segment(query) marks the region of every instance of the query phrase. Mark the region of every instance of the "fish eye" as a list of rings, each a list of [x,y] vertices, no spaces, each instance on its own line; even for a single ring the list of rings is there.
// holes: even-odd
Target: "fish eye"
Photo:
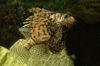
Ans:
[[[68,18],[67,14],[65,17],[66,18]]]

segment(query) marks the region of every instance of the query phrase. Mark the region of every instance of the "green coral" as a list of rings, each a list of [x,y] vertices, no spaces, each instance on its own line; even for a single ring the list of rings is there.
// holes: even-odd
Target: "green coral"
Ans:
[[[22,45],[23,47],[23,44],[28,40],[26,39],[27,40],[21,39],[19,40],[10,48],[11,54],[12,55],[14,55],[16,59],[16,63],[20,64],[24,64],[24,63],[28,65],[26,66],[74,66],[73,61],[68,54],[66,50],[67,49],[63,49],[59,54],[54,54],[51,52],[50,51],[47,47],[46,45],[36,45],[31,48],[28,52],[22,49],[24,49],[24,48],[20,46]],[[18,62],[21,61],[23,62]]]
[[[25,66],[25,64],[21,65],[20,65],[16,63],[16,59],[12,56],[10,54],[9,50],[1,46],[0,47],[0,66],[19,66],[17,65],[21,66]]]
[[[19,50],[15,48],[22,43],[22,44],[26,42],[28,40],[21,39],[17,41],[10,49],[10,51],[7,49],[1,46],[0,47],[0,66],[74,66],[73,62],[69,55],[67,54],[65,49],[63,49],[63,51],[61,53],[57,54],[52,54],[48,49],[44,49],[42,50],[47,50],[45,51],[49,53],[44,53],[44,51],[41,55],[41,51],[40,47],[43,48],[42,46],[38,47],[33,47],[30,52],[33,53],[29,56],[24,55],[25,57],[23,58],[19,56],[23,56],[23,53],[26,53],[24,52],[22,52],[18,55],[17,56],[16,51],[14,51],[15,50],[17,50],[19,53],[21,50],[18,51]],[[24,59],[25,60],[26,58],[27,62],[20,62]],[[16,52],[14,54],[11,54],[13,50],[14,52]],[[40,55],[37,55],[38,51]],[[23,49],[21,47],[18,49]],[[12,48],[12,51],[11,50]]]

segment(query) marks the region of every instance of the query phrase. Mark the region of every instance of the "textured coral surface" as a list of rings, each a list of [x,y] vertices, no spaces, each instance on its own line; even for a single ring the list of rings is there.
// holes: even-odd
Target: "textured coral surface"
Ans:
[[[73,63],[73,61],[71,60],[69,55],[68,55],[66,50],[64,49],[58,54],[54,54],[49,51],[46,47],[46,46],[41,45],[39,46],[32,47],[30,51],[30,55],[29,55],[25,53],[29,53],[27,51],[21,52],[23,51],[21,46],[18,46],[18,44],[23,44],[28,40],[21,39],[17,41],[10,49],[10,50],[14,51],[13,53],[15,54],[10,53],[9,50],[3,47],[0,47],[0,65],[3,66],[74,66]],[[15,53],[14,52],[15,52],[18,51],[18,53],[21,53],[19,55]],[[14,47],[16,46],[17,50],[16,50],[12,48]]]

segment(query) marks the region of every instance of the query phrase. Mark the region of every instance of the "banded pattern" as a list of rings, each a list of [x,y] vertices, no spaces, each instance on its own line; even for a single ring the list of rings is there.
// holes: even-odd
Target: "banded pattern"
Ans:
[[[36,23],[31,24],[35,27],[32,29],[32,31],[31,36],[27,43],[24,45],[24,49],[25,48],[29,50],[32,46],[38,44],[36,45],[43,43],[41,44],[45,44],[46,41],[50,39],[50,35],[48,33],[46,26],[44,24],[36,22]]]
[[[61,47],[64,47],[64,43],[61,41],[63,41],[62,38],[62,30],[63,26],[69,27],[71,23],[71,26],[74,22],[75,21],[73,17],[72,16],[68,16],[67,14],[58,13],[49,11],[45,9],[36,8],[32,8],[32,12],[34,12],[34,15],[27,18],[26,20],[27,21],[23,23],[26,24],[22,27],[31,27],[33,28],[31,32],[31,36],[29,40],[24,46],[24,48],[28,49],[28,50],[34,45],[44,44],[48,43],[48,45],[51,51],[58,52],[61,50]]]

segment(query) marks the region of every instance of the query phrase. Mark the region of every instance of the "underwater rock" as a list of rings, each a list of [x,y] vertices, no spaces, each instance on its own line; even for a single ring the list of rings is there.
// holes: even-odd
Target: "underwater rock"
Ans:
[[[10,54],[9,50],[5,48],[2,46],[0,46],[0,66],[19,66],[17,65],[21,66],[25,66],[25,64],[21,65],[16,63],[16,58],[13,58]]]
[[[18,64],[22,66],[24,65],[22,64],[26,64],[26,66],[74,66],[73,61],[68,54],[66,50],[67,49],[63,49],[59,54],[54,54],[51,52],[50,51],[47,47],[46,45],[40,45],[34,46],[29,50],[31,51],[28,51],[22,50],[22,48],[20,44],[24,44],[27,40],[26,38],[26,40],[22,39],[19,39],[10,49],[10,50],[15,52],[15,54],[11,54],[11,56],[14,55],[14,57],[16,60],[16,64]],[[16,51],[20,54],[19,55],[18,57],[18,55],[17,53],[16,55]],[[16,50],[14,48],[18,48]]]

